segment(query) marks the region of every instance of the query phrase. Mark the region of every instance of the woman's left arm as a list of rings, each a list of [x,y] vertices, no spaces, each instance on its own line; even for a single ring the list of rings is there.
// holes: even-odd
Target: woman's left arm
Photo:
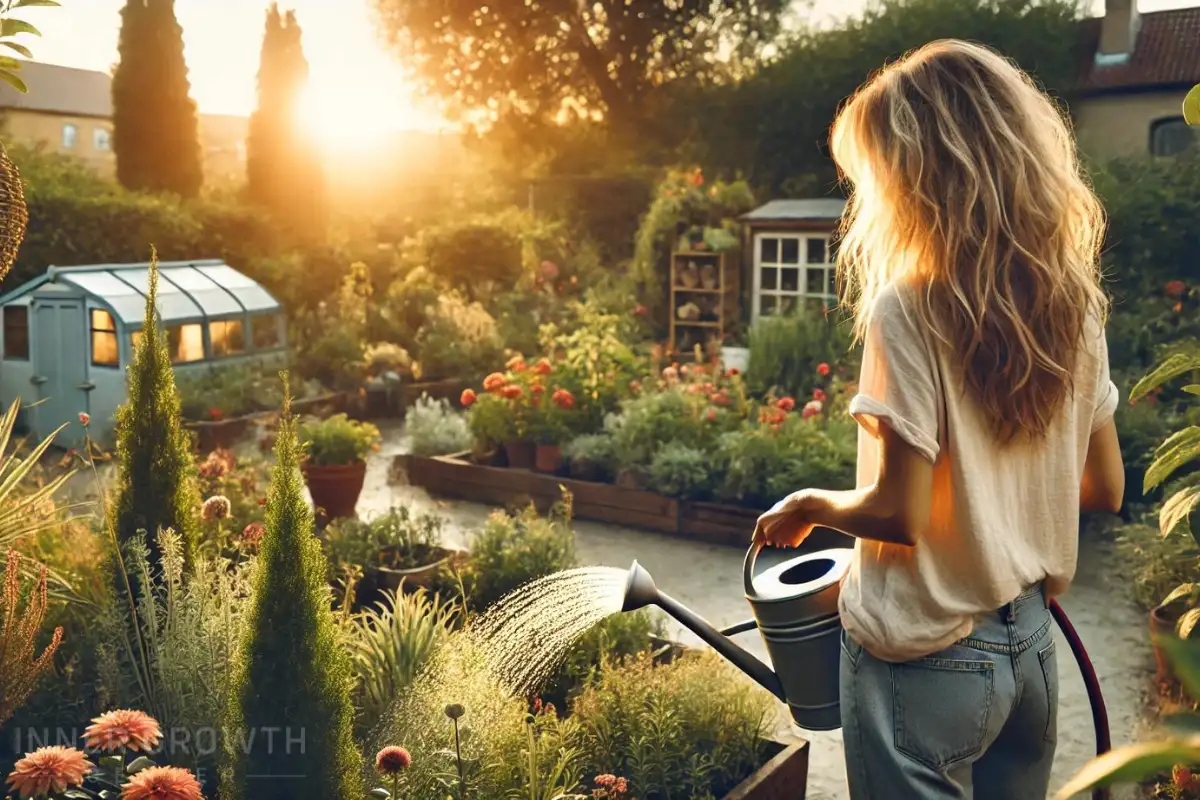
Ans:
[[[873,484],[855,490],[841,491],[806,489],[788,496],[763,517],[755,533],[756,540],[779,546],[796,546],[806,538],[815,527],[827,527],[854,537],[905,546],[913,546],[921,539],[929,523],[932,494],[933,467],[926,456],[910,445],[884,423],[880,423],[877,430],[880,452],[880,465],[877,479]]]

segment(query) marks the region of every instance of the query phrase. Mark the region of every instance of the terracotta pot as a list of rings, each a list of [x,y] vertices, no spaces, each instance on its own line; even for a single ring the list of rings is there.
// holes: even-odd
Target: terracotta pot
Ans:
[[[517,441],[506,444],[504,448],[509,468],[518,469],[533,469],[536,462],[536,445],[530,441]]]
[[[1166,654],[1159,644],[1160,637],[1175,637],[1176,624],[1186,609],[1178,603],[1169,605],[1161,605],[1152,609],[1149,615],[1149,623],[1151,639],[1157,668],[1157,677],[1161,680],[1169,679],[1171,673],[1170,664]]]
[[[365,481],[366,461],[361,461],[352,464],[335,466],[308,464],[303,465],[302,470],[315,507],[323,509],[328,518],[353,517]]]
[[[563,460],[561,449],[559,445],[553,444],[548,445],[544,444],[540,444],[536,446],[535,457],[535,469],[539,472],[553,474],[558,473],[562,466]]]

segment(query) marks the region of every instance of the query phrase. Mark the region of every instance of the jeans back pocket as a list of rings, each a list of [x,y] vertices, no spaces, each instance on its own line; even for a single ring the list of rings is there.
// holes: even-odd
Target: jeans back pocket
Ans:
[[[893,688],[895,746],[898,751],[936,771],[941,771],[953,764],[979,755],[984,749],[995,688],[995,667],[992,661],[983,659],[951,658],[938,656],[890,665]]]

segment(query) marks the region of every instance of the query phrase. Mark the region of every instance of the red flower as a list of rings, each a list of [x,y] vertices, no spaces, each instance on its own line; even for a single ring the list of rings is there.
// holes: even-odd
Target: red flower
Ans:
[[[726,375],[729,377],[735,377],[739,375],[740,371],[736,368],[731,368],[727,370]]]
[[[86,412],[80,412],[78,416],[80,424],[84,427],[88,427],[90,424],[90,415]]]
[[[816,400],[812,400],[805,405],[802,412],[802,417],[805,419],[818,415],[822,412],[823,408],[821,401]]]
[[[793,398],[789,397],[783,397],[777,401],[776,406],[780,411],[789,412],[793,410],[795,406],[795,402]]]
[[[634,314],[640,317],[645,316],[648,312],[647,307],[639,303],[634,310]]]
[[[822,362],[817,367],[817,371],[820,376],[824,377],[830,375],[830,367],[828,363]]]
[[[710,401],[716,405],[726,407],[732,404],[732,400],[728,395],[722,392],[711,395]]]
[[[641,390],[641,382],[635,379],[630,381],[629,387],[632,393],[637,393]]]
[[[500,393],[505,399],[514,400],[519,398],[523,395],[523,391],[521,387],[517,385],[507,385],[501,389]]]
[[[541,396],[545,392],[545,387],[541,384],[533,384],[530,389],[532,396],[536,398]]]
[[[693,186],[699,187],[705,183],[701,169],[697,168],[689,177],[688,182]]]
[[[376,768],[378,772],[387,775],[393,775],[401,772],[411,766],[411,755],[405,748],[396,746],[388,746],[379,751],[376,760]]]
[[[551,399],[560,409],[569,409],[573,407],[575,403],[575,399],[571,392],[564,389],[558,389],[553,394]]]
[[[538,374],[545,375],[551,374],[552,366],[549,360],[545,358],[541,358],[535,366],[535,370]]]
[[[484,390],[488,392],[498,392],[507,384],[507,380],[503,374],[499,373],[491,373],[484,379],[483,386]]]
[[[1165,288],[1167,296],[1173,298],[1181,298],[1186,291],[1186,284],[1180,280],[1173,280],[1166,283]]]
[[[211,420],[216,421],[221,421],[224,415],[220,409],[216,408],[212,408],[208,411]]]
[[[520,373],[525,371],[527,367],[523,357],[518,355],[511,358],[506,364],[507,369],[517,373]]]
[[[460,397],[460,403],[465,409],[470,407],[477,401],[477,395],[473,390],[468,388],[469,389],[464,389]]]
[[[717,409],[713,408],[709,408],[706,414],[706,420],[710,422],[714,422],[718,419],[718,414]]]
[[[821,402],[826,402],[827,396],[824,390],[820,388],[814,389],[812,399]]]

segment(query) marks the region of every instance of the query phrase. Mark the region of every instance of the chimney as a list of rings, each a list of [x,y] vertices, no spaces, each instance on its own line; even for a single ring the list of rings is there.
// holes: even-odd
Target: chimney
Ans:
[[[1101,23],[1101,33],[1096,58],[1098,64],[1126,62],[1133,53],[1141,20],[1137,8],[1137,0],[1105,0],[1105,13]]]

